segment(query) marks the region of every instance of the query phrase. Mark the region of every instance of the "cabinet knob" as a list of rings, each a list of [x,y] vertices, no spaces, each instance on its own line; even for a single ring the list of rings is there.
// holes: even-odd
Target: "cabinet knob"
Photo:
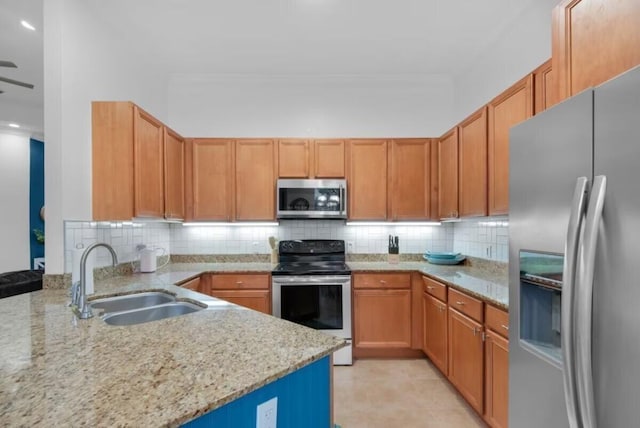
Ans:
[[[501,327],[508,331],[509,329],[509,327],[503,324],[502,323]]]

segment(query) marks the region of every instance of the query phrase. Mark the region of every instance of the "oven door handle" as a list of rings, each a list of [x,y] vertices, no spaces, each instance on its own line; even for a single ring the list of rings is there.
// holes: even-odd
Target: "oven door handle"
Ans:
[[[272,280],[273,284],[286,285],[296,285],[319,284],[344,284],[351,281],[351,277],[343,275],[337,276],[338,275],[330,276],[318,276],[310,275],[308,276],[272,276]]]

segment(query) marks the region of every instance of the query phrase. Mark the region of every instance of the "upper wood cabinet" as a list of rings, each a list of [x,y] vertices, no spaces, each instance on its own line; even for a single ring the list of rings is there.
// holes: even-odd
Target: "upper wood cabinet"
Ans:
[[[343,178],[345,175],[345,144],[343,140],[326,139],[318,140],[288,139],[283,139],[278,141],[279,164],[278,173],[278,178]]]
[[[165,218],[175,220],[185,220],[185,139],[173,131],[165,127],[164,130],[164,151],[165,157],[164,168]]]
[[[459,216],[458,202],[458,128],[456,127],[443,135],[438,141],[438,163],[439,173],[438,200],[439,218],[443,219],[456,218]]]
[[[459,125],[459,217],[487,216],[487,108],[483,107],[471,115]]]
[[[557,70],[558,86],[561,99],[574,95],[589,87],[598,85],[635,66],[640,63],[640,2],[636,0],[564,0],[553,10],[552,41],[552,51],[553,71]]]
[[[345,144],[343,140],[327,139],[313,140],[314,175],[318,178],[341,178],[345,177]]]
[[[188,220],[205,221],[231,221],[233,217],[234,185],[234,155],[234,141],[223,139],[194,139],[187,142],[187,181],[186,186],[187,216]]]
[[[278,166],[278,177],[283,178],[307,178],[312,176],[311,167],[311,142],[307,140],[288,139],[288,140],[278,140],[278,155],[279,159]]]
[[[387,216],[387,141],[378,139],[364,139],[362,140],[350,140],[347,145],[347,178],[349,211],[348,215],[350,220],[385,220]]]
[[[138,107],[134,105],[134,197],[134,209],[136,217],[164,217],[164,184],[163,127],[162,123]]]
[[[162,218],[169,214],[168,218],[181,218],[180,200],[181,172],[180,145],[183,138],[171,131],[167,131],[163,124],[145,111],[130,102],[92,102],[92,203],[93,219],[106,221],[127,220],[138,217]],[[166,171],[178,180],[176,184],[165,182]],[[170,203],[169,211],[165,211],[165,199],[168,195]]]
[[[389,142],[389,196],[391,219],[396,220],[424,220],[430,218],[430,192],[431,172],[430,139],[401,139]]]
[[[558,102],[557,89],[557,85],[554,79],[555,74],[552,71],[552,60],[550,59],[535,69],[533,73],[534,83],[534,113],[537,114],[552,106]]]
[[[236,141],[235,156],[235,181],[236,191],[235,216],[237,220],[275,220],[275,189],[278,166],[277,144],[271,139],[244,139]]]
[[[511,127],[531,117],[533,113],[533,75],[529,74],[491,101],[488,105],[488,169],[488,187],[488,215],[508,214],[509,206],[509,131]]]

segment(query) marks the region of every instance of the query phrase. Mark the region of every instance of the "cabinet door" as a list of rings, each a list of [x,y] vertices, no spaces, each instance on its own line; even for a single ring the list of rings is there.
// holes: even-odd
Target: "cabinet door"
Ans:
[[[411,290],[388,289],[378,290],[360,290],[354,290],[354,346],[362,348],[411,348]]]
[[[136,106],[134,110],[134,181],[135,185],[134,196],[135,217],[164,217],[164,165],[163,128],[162,123]]]
[[[387,142],[383,140],[350,140],[347,147],[347,174],[349,216],[350,220],[386,220],[387,216]]]
[[[423,344],[423,350],[432,362],[446,375],[448,370],[447,363],[447,313],[446,304],[424,292],[422,296],[423,310],[423,333],[424,337]]]
[[[509,387],[508,372],[509,366],[508,341],[489,329],[486,333],[485,356],[485,396],[486,400],[485,411],[485,418],[491,427],[500,428],[506,428],[508,425],[508,391]]]
[[[488,193],[489,199],[489,215],[507,214],[509,205],[508,195],[509,185],[509,131],[511,127],[531,117],[533,112],[533,76],[529,74],[489,103],[488,118],[489,129],[488,134],[489,139],[488,144],[489,150],[488,157],[489,175],[488,173],[489,183]]]
[[[461,394],[478,413],[483,414],[483,385],[484,355],[482,335],[483,331],[482,325],[455,310],[448,308],[448,345],[449,353],[448,378]]]
[[[458,218],[458,128],[456,127],[444,135],[439,139],[438,146],[439,160],[438,158],[439,170],[439,185],[438,194],[439,218],[443,219]]]
[[[328,139],[326,140],[314,140],[314,175],[318,178],[345,178],[345,144],[343,140],[334,140]]]
[[[460,217],[487,216],[487,108],[483,107],[471,115],[459,125],[459,205]]]
[[[389,162],[389,180],[390,184],[389,191],[391,207],[391,219],[396,220],[425,220],[430,218],[430,148],[428,139],[404,139],[390,141]]]
[[[273,140],[265,139],[257,140],[237,140],[236,145],[236,220],[275,220],[275,193],[277,162],[277,153],[276,146]]]
[[[431,139],[430,144],[431,170],[430,202],[430,218],[433,220],[439,220],[439,168],[438,161],[439,163],[438,139]]]
[[[170,219],[177,219],[181,220],[185,218],[184,186],[185,162],[185,142],[183,138],[171,130],[165,127],[164,130],[164,146],[165,172],[164,176],[165,184],[165,218]]]
[[[636,0],[563,0],[553,11],[553,26],[552,47],[553,69],[558,71],[559,87],[561,99],[574,95],[589,87],[596,86],[639,64],[640,60],[640,2]]]
[[[211,295],[238,305],[252,309],[267,314],[271,314],[271,301],[269,292],[261,290],[212,290]]]
[[[534,113],[537,114],[552,106],[559,101],[557,99],[556,83],[554,79],[555,74],[552,71],[552,60],[550,59],[541,65],[533,72],[534,82]]]
[[[283,178],[307,178],[311,176],[310,166],[311,162],[310,156],[311,150],[309,141],[305,140],[280,140],[278,143],[278,155],[279,159],[278,166],[278,177]]]
[[[92,202],[93,220],[99,221],[130,220],[134,217],[134,167],[133,144],[133,104],[129,102],[94,102],[92,104]]]
[[[191,142],[190,158],[191,172],[190,177],[191,183],[186,187],[192,189],[187,196],[188,206],[191,213],[190,218],[194,220],[217,220],[228,221],[232,220],[233,192],[233,141],[212,139],[196,139]]]

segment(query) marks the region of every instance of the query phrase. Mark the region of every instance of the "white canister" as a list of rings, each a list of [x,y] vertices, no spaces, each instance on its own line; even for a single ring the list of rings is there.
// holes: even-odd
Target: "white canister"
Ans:
[[[140,257],[140,272],[147,273],[155,272],[158,268],[157,263],[157,257],[165,255],[166,252],[164,248],[145,248],[140,250],[139,259]],[[167,264],[166,261],[160,268]]]

